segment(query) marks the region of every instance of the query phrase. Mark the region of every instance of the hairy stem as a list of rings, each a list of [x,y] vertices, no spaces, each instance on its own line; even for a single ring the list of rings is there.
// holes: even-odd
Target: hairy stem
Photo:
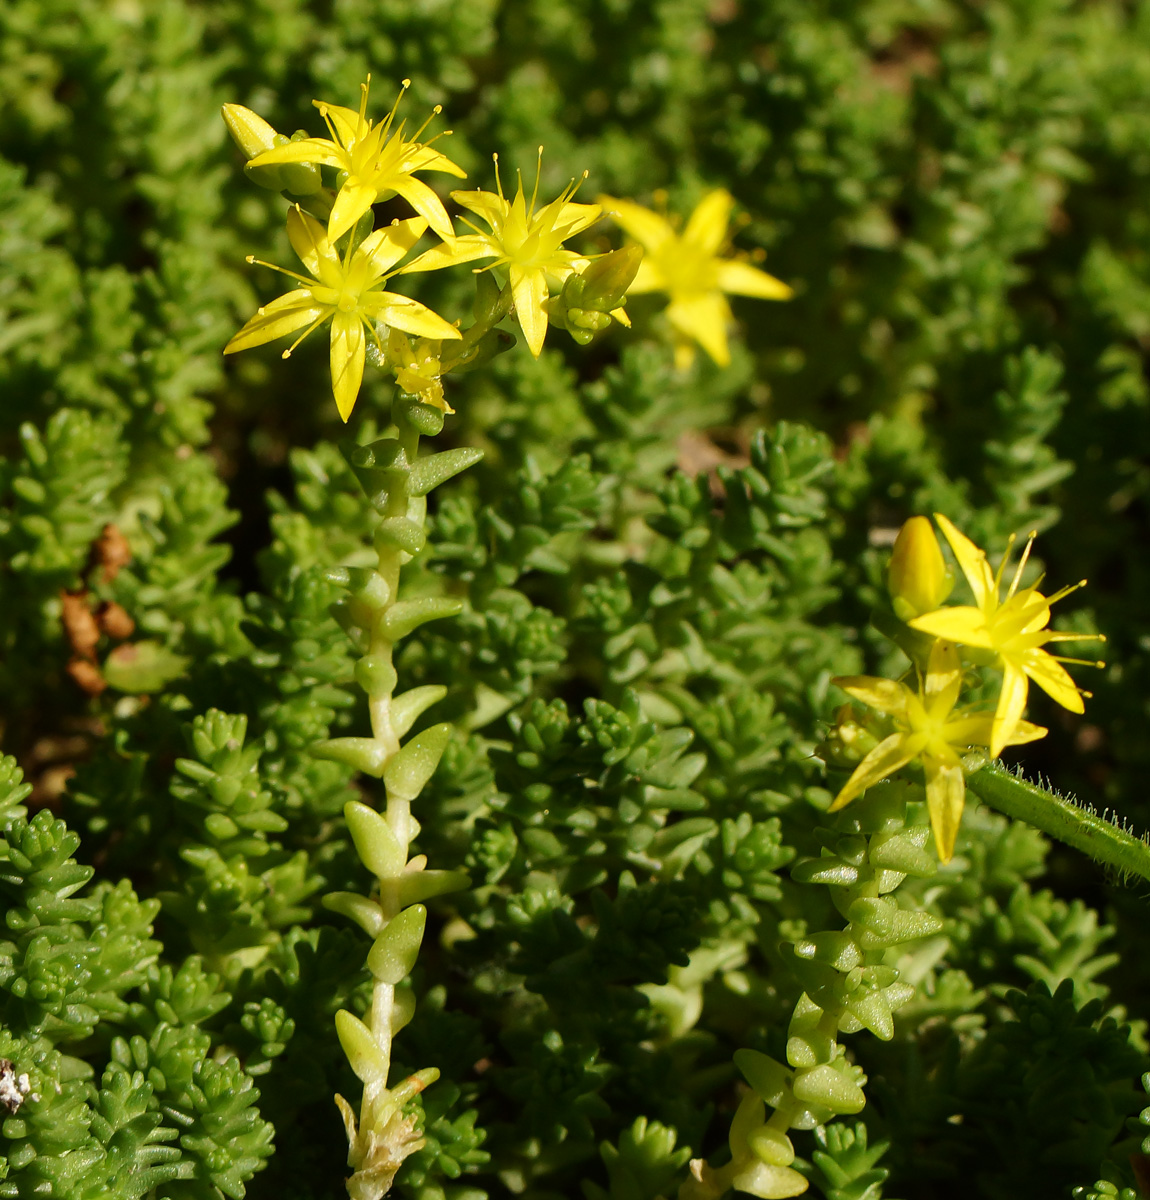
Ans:
[[[1012,818],[1024,821],[1045,833],[1085,853],[1097,861],[1115,869],[1124,876],[1135,876],[1150,881],[1150,842],[1130,832],[1106,816],[1027,781],[992,761],[967,777],[967,787],[986,804]]]

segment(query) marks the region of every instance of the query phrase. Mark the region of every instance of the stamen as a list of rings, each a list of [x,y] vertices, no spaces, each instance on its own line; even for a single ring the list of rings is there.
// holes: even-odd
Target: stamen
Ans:
[[[1027,543],[1021,557],[1011,585],[1007,595],[1007,601],[1015,595],[1028,559],[1030,555],[1032,547],[1037,535],[1037,531],[1031,531],[1028,537]]]
[[[995,595],[997,596],[1004,571],[1016,540],[1016,535],[1012,532],[1008,539],[1007,545],[994,578],[994,585]]]
[[[1062,656],[1057,656],[1051,655],[1052,658],[1061,663],[1080,665],[1102,668],[1107,664],[1102,660],[1087,660],[1079,658]]]
[[[286,360],[304,339],[320,325],[324,321],[329,317],[330,313],[323,313],[297,338],[289,348],[282,353],[282,358]]]
[[[1096,633],[1090,634],[1082,634],[1070,632],[1055,631],[1048,634],[1046,638],[1046,642],[1061,642],[1081,640],[1096,640],[1102,642],[1107,642],[1106,635]]]
[[[1065,587],[1061,589],[1047,599],[1047,604],[1052,605],[1059,600],[1079,589],[1087,585],[1087,580],[1083,579],[1076,583]]]
[[[367,122],[367,94],[371,89],[371,77],[369,73],[366,83],[359,84],[359,120],[355,126],[355,140],[359,141],[371,127]]]
[[[530,207],[528,211],[528,219],[533,214],[537,198],[539,184],[541,171],[541,160],[543,151],[543,147],[541,144],[538,148],[536,176],[531,201]]]
[[[409,140],[413,142],[418,140],[423,131],[432,120],[442,112],[442,105],[435,105],[431,114],[413,135]]]
[[[330,135],[333,142],[342,147],[343,143],[339,136],[335,127],[329,116],[328,104],[320,103],[318,107],[322,118],[327,126]]]
[[[401,88],[392,108],[383,122],[383,131],[386,133],[390,128],[400,104],[407,89],[410,87],[411,79],[403,79],[401,82]]]
[[[589,171],[585,170],[581,176],[577,179],[573,178],[567,187],[558,199],[560,205],[567,203],[572,199],[579,189],[589,176]]]
[[[316,285],[316,279],[307,277],[290,270],[254,257],[249,255],[246,260],[249,264],[260,265],[286,275],[299,281],[308,287],[312,287]]]
[[[501,183],[499,171],[499,158],[497,152],[492,155],[494,164],[497,186],[498,195],[501,200],[505,199]]]

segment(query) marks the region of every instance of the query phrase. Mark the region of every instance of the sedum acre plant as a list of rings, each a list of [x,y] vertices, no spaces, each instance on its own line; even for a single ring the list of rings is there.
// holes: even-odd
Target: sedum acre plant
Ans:
[[[628,4],[511,0],[455,5],[14,0],[0,11],[0,663],[0,1197],[76,1200],[375,1200],[639,1200],[1119,1197],[1150,1195],[1145,697],[1146,379],[1147,21],[1132,4]],[[1105,638],[1107,665],[1061,656]]]

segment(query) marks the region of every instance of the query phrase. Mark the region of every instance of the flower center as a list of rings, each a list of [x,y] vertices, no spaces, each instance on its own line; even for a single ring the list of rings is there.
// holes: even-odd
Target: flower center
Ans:
[[[345,287],[339,294],[336,305],[340,312],[345,313],[352,313],[358,308],[358,295],[349,289]]]

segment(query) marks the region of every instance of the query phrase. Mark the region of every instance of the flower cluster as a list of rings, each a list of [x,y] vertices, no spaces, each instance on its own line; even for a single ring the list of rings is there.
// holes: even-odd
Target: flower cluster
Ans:
[[[1060,705],[1075,713],[1083,712],[1083,695],[1061,663],[1085,661],[1054,656],[1044,646],[1072,640],[1101,640],[1099,636],[1049,630],[1052,604],[1083,584],[1072,585],[1048,596],[1037,590],[1041,581],[1023,588],[1022,579],[1035,535],[1031,535],[1004,596],[1001,591],[1014,538],[994,572],[985,554],[940,513],[935,517],[969,586],[975,604],[943,607],[954,583],[930,524],[923,516],[909,519],[898,534],[887,573],[893,611],[900,623],[889,632],[911,659],[911,683],[865,676],[839,677],[836,685],[870,711],[860,718],[849,705],[841,709],[827,745],[827,761],[836,766],[854,765],[852,773],[837,795],[831,810],[842,808],[871,786],[912,763],[921,767],[938,854],[945,863],[952,857],[965,798],[964,752],[983,747],[996,757],[1007,747],[1043,738],[1048,730],[1023,719],[1031,679]],[[965,677],[962,650],[969,668],[988,667],[1003,671],[996,708],[959,704]]]
[[[575,182],[549,203],[539,205],[539,176],[528,201],[521,177],[513,200],[506,198],[496,169],[497,191],[453,191],[453,199],[481,219],[487,230],[463,220],[470,232],[459,236],[439,196],[416,175],[431,170],[464,177],[464,170],[422,137],[427,122],[409,137],[396,117],[399,101],[381,122],[368,118],[369,81],[362,85],[359,111],[315,100],[329,137],[281,136],[257,114],[237,104],[224,104],[223,117],[247,161],[247,174],[258,184],[282,192],[291,203],[286,232],[307,274],[264,263],[300,285],[261,308],[226,345],[225,354],[251,348],[302,330],[284,357],[315,329],[330,322],[332,388],[339,414],[346,422],[355,404],[369,358],[394,374],[400,391],[448,412],[441,376],[473,366],[511,344],[494,326],[513,313],[533,356],[541,354],[550,318],[582,343],[615,320],[629,325],[622,305],[640,262],[628,249],[591,258],[566,248],[565,243],[601,218],[600,205],[574,203]],[[481,286],[475,323],[466,330],[388,286],[395,277],[490,259],[476,274],[498,272],[494,294]],[[374,230],[373,204],[399,195],[418,215]],[[403,261],[429,229],[440,242],[404,265]],[[594,264],[598,287],[570,289],[565,285],[584,276]]]

